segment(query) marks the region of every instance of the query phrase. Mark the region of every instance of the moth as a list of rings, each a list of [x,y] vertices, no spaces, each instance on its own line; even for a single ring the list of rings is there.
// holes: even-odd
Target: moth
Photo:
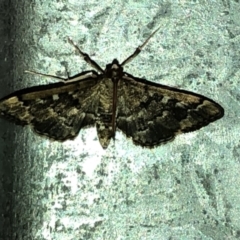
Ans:
[[[116,58],[103,70],[87,53],[81,51],[79,47],[69,38],[69,42],[83,59],[96,70],[84,71],[72,77],[64,78],[32,71],[25,71],[33,74],[58,79],[59,83],[37,86],[28,88],[17,91],[5,97],[0,100],[0,116],[1,116],[19,125],[30,125],[35,132],[54,140],[63,141],[70,139],[74,139],[79,133],[82,128],[96,126],[98,138],[102,147],[105,149],[109,146],[110,140],[115,138],[116,130],[121,130],[126,136],[131,138],[134,144],[151,148],[167,142],[173,139],[176,135],[197,130],[224,116],[224,110],[219,104],[208,98],[199,94],[188,91],[159,84],[135,77],[124,71],[123,67],[137,56],[148,42],[158,30],[158,28],[147,38],[143,44],[137,47],[133,53],[120,64]]]

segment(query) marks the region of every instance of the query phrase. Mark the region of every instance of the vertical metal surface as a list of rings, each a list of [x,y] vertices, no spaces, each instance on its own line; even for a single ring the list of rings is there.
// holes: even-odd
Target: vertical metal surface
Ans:
[[[0,194],[0,239],[12,239],[12,226],[13,218],[12,213],[13,203],[12,199],[13,195],[13,153],[14,142],[13,144],[10,139],[12,135],[7,133],[5,130],[8,125],[8,123],[1,121],[0,128]],[[12,72],[13,64],[13,42],[11,41],[12,37],[12,24],[14,20],[12,17],[15,13],[10,1],[6,0],[1,0],[0,3],[0,95],[3,96],[7,91],[12,83],[10,80],[13,76]]]
[[[143,77],[149,80],[194,91],[212,98],[227,108],[225,118],[197,132],[180,136],[173,142],[152,150],[135,147],[129,139],[117,132],[115,142],[110,144],[107,150],[103,150],[98,141],[95,127],[83,130],[76,139],[61,144],[47,140],[36,135],[28,128],[17,127],[0,119],[1,136],[0,169],[0,192],[1,196],[0,235],[4,240],[9,239],[129,239],[227,239],[240,232],[239,215],[239,108],[239,37],[237,37],[239,22],[239,3],[232,0],[230,5],[217,1],[170,1],[166,4],[162,1],[83,1],[76,0],[56,1],[42,1],[14,0],[11,6],[10,1],[2,1],[4,8],[0,9],[5,15],[1,15],[0,30],[1,52],[0,93],[2,97],[15,90],[25,87],[48,83],[55,80],[24,74],[24,69],[35,70],[54,75],[66,76],[66,70],[72,75],[90,69],[82,59],[74,53],[73,47],[67,43],[67,37],[71,37],[83,51],[88,53],[102,68],[116,58],[121,62],[160,24],[160,29],[140,55],[123,69],[136,77]]]

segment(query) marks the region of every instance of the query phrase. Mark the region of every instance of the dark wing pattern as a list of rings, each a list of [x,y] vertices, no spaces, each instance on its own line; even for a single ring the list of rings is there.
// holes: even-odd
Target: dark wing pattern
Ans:
[[[224,111],[222,107],[212,100],[200,95],[190,92],[158,84],[141,79],[133,77],[126,72],[119,84],[118,93],[118,108],[116,124],[117,128],[124,132],[128,138],[130,136],[135,144],[148,147],[152,147],[168,141],[174,138],[177,134],[189,132],[199,129],[220,118],[224,115]]]
[[[38,86],[21,90],[14,93],[0,100],[0,112],[1,116],[19,125],[31,125],[35,132],[41,135],[44,135],[51,139],[62,141],[75,138],[78,134],[81,128],[95,124],[95,114],[98,103],[97,91],[98,85],[98,79],[90,78],[81,81],[68,83],[57,83],[44,86]]]

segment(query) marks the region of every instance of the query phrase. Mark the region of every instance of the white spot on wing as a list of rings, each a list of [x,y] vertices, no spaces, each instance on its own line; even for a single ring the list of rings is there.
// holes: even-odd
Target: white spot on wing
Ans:
[[[59,99],[59,98],[58,94],[53,94],[55,95],[52,95],[53,100],[55,101]]]

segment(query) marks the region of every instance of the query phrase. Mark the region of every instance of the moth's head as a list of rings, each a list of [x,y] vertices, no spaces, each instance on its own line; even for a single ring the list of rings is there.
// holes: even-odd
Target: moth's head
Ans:
[[[114,59],[111,64],[107,64],[106,66],[105,73],[106,77],[114,79],[120,79],[122,77],[123,73],[123,69],[121,65],[119,63],[117,59]]]

